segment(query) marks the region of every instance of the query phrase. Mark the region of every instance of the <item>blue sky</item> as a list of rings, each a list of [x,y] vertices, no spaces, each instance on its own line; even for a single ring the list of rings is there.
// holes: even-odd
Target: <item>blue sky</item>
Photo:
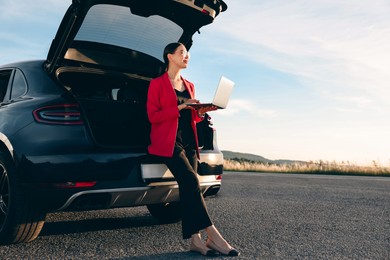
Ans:
[[[374,160],[385,166],[390,165],[390,104],[388,100],[390,96],[390,2],[386,0],[346,0],[341,2],[335,0],[297,1],[277,0],[241,0],[227,2],[229,9],[220,15],[213,24],[201,30],[201,35],[195,35],[189,68],[183,72],[184,76],[196,84],[198,98],[205,101],[211,100],[220,76],[224,75],[235,81],[236,85],[227,109],[212,112],[213,122],[218,131],[218,141],[220,149],[257,154],[270,159],[318,160],[369,164]],[[21,60],[44,58],[64,13],[71,1],[45,0],[26,1],[18,0],[0,0],[0,64]]]

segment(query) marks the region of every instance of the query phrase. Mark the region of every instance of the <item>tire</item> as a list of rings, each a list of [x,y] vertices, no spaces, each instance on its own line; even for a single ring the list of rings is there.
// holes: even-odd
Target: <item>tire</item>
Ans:
[[[151,215],[157,219],[162,223],[175,223],[181,220],[181,209],[180,202],[169,202],[171,203],[167,203],[155,204],[147,205],[147,207]]]
[[[15,168],[12,160],[10,156],[2,151],[0,151],[0,244],[12,244],[16,243],[29,242],[37,238],[44,224],[46,213],[38,208],[33,200],[26,193],[24,195],[15,175]]]

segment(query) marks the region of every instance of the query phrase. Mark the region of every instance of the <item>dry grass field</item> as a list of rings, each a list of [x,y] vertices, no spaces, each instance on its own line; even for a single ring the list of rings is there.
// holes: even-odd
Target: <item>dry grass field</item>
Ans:
[[[320,174],[350,175],[382,176],[390,176],[390,167],[387,167],[380,165],[374,161],[368,166],[361,166],[346,162],[335,162],[315,161],[280,164],[257,162],[243,160],[225,159],[224,166],[224,170],[229,171],[239,171],[262,172],[285,173],[297,173]]]

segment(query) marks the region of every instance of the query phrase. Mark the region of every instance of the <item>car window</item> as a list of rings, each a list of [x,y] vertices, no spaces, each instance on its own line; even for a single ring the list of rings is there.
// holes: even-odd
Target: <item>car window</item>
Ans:
[[[27,85],[23,74],[18,70],[16,70],[15,73],[12,85],[11,94],[11,100],[21,96],[27,91]]]
[[[12,70],[2,70],[4,71],[0,71],[0,102],[3,102],[6,94],[9,82],[12,72]]]
[[[79,41],[90,41],[113,45],[130,49],[145,53],[158,59],[163,61],[162,52],[165,46],[169,43],[178,41],[183,32],[182,28],[173,22],[163,17],[155,15],[148,17],[143,17],[132,14],[129,8],[120,6],[99,4],[92,7],[89,11],[75,39]]]

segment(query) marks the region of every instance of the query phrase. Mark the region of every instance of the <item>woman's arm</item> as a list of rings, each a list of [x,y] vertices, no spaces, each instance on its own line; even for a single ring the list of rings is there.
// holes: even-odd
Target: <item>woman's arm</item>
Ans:
[[[157,80],[152,80],[149,87],[147,101],[147,112],[150,123],[159,123],[168,120],[174,119],[179,117],[179,109],[174,100],[171,106],[170,104],[168,93],[162,93],[162,85],[161,87],[162,82]]]

